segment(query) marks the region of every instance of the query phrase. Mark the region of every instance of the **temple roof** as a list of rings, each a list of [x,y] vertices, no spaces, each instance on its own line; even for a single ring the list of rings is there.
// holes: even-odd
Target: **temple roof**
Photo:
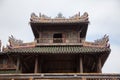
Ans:
[[[88,20],[88,14],[86,11],[84,14],[80,16],[80,13],[76,14],[75,15],[68,18],[66,18],[60,13],[54,18],[49,17],[43,14],[42,16],[40,12],[40,15],[38,16],[34,13],[31,14],[30,23],[79,23],[88,22],[86,23],[90,22]]]
[[[88,47],[74,46],[76,45],[72,46],[68,45],[69,46],[66,45],[64,46],[43,46],[39,47],[25,48],[20,48],[10,49],[4,52],[8,53],[6,54],[13,53],[19,53],[24,54],[24,53],[28,54],[31,53],[36,54],[47,53],[52,54],[50,53],[54,54],[61,53],[66,53],[64,54],[69,53],[67,54],[73,53],[77,53],[84,54],[89,53],[90,54],[99,53],[110,52],[110,48],[105,47],[107,48],[103,47],[105,48],[92,47]]]
[[[2,52],[0,53],[9,53],[7,54],[12,53],[93,53],[91,54],[95,53],[99,53],[110,52],[111,48],[110,50],[110,44],[108,43],[109,41],[109,37],[108,35],[104,35],[104,37],[100,39],[98,39],[93,42],[89,42],[85,41],[81,43],[76,43],[72,44],[74,43],[69,44],[61,43],[57,44],[59,43],[46,44],[46,43],[41,44],[36,42],[37,41],[27,43],[23,43],[22,40],[20,40],[16,39],[12,36],[9,37],[9,41],[8,39],[10,45],[7,45],[7,47],[2,49]]]

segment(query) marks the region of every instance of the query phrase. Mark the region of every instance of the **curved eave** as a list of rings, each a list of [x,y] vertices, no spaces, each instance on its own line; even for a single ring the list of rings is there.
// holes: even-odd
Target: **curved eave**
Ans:
[[[30,24],[39,24],[43,25],[41,24],[45,25],[43,24],[47,25],[51,25],[62,24],[88,24],[90,22],[88,21],[81,21],[71,22],[73,21],[69,22],[60,21],[58,22],[40,22],[34,21],[30,21]]]
[[[102,67],[103,67],[108,58],[109,55],[111,51],[111,49],[108,49],[110,50],[104,53],[102,53],[101,58]]]
[[[16,53],[20,54],[18,53],[23,54],[105,54],[105,53],[109,54],[111,50],[110,48],[104,48],[92,47],[88,47],[74,46],[75,45],[69,46],[71,45],[67,46],[68,45],[62,46],[57,46],[51,45],[53,46],[43,46],[31,48],[23,48],[11,49],[7,51],[6,50],[6,54],[10,54],[15,53],[16,55]]]
[[[103,68],[104,64],[106,61],[111,51],[111,49],[106,47],[102,48],[98,47],[83,47],[74,45],[70,46],[71,45],[66,46],[68,45],[64,46],[58,46],[52,45],[50,46],[44,46],[29,48],[23,48],[11,49],[7,50],[9,51],[3,52],[1,56],[7,55],[11,56],[9,55],[27,55],[25,56],[34,55],[32,56],[37,55],[57,55],[59,54],[64,55],[68,54],[66,55],[75,55],[73,54],[77,55],[75,54],[90,56],[88,55],[97,56],[101,56],[101,64]]]
[[[0,52],[0,55],[2,55],[6,54],[6,52]]]

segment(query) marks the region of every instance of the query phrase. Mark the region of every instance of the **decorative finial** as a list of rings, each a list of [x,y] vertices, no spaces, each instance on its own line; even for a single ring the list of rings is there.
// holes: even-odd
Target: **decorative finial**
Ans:
[[[31,15],[31,19],[33,17],[39,17],[34,13],[32,13]]]
[[[41,13],[39,13],[39,17],[41,17]]]
[[[109,36],[105,34],[103,38],[95,40],[95,43],[103,46],[106,47],[110,48],[109,40]]]
[[[78,16],[80,16],[80,12],[79,11]]]
[[[88,19],[88,13],[86,11],[80,18],[82,19],[80,20],[87,21],[88,21],[89,17]]]
[[[23,43],[23,41],[15,38],[14,37],[12,34],[11,37],[10,35],[8,40],[9,44],[10,48],[11,47],[19,45]]]
[[[86,17],[88,17],[88,13],[86,11],[83,15]]]
[[[57,18],[64,18],[62,13],[58,13]]]

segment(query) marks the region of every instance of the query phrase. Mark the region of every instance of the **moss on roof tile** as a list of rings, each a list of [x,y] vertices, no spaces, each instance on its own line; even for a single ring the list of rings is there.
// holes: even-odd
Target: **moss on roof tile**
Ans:
[[[27,48],[21,48],[15,49],[11,49],[5,52],[8,53],[38,53],[36,54],[45,53],[55,53],[53,54],[58,53],[94,53],[99,52],[97,53],[109,51],[111,50],[108,48],[104,48],[92,47],[88,47],[74,46],[41,46],[41,47]]]

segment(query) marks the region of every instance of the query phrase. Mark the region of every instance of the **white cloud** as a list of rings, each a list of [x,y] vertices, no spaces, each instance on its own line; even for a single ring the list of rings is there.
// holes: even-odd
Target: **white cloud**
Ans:
[[[102,2],[101,4],[97,4],[94,9],[95,9],[93,12],[93,13],[90,18],[91,22],[91,28],[89,28],[90,30],[89,29],[89,34],[92,34],[93,35],[98,32],[104,33],[108,33],[112,35],[114,34],[115,35],[119,35],[120,34],[119,31],[120,27],[119,29],[120,22],[119,17],[120,16],[119,7],[118,7],[116,2],[114,1],[109,2],[111,1],[107,2]],[[114,27],[114,32],[113,30]]]

